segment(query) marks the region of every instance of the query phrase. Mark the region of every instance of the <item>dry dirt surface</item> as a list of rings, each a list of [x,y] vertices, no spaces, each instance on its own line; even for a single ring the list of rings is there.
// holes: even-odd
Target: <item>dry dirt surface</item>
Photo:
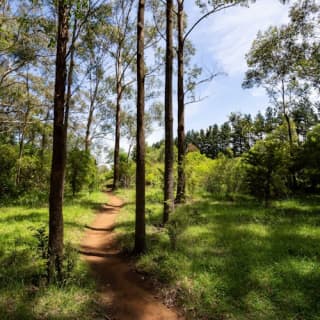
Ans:
[[[91,226],[86,226],[86,232],[81,247],[81,252],[89,265],[98,287],[100,299],[99,303],[104,315],[104,319],[113,320],[183,320],[184,318],[176,309],[167,307],[157,298],[154,290],[150,287],[150,283],[130,267],[130,261],[122,256],[116,244],[116,236],[114,231],[115,221],[123,204],[121,200],[110,192],[107,192],[108,204],[106,204],[97,212],[96,217]]]

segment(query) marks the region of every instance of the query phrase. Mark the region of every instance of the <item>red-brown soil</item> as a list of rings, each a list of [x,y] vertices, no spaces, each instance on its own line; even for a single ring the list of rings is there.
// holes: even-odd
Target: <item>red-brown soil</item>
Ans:
[[[156,296],[155,290],[150,287],[150,282],[146,279],[134,271],[130,265],[130,261],[122,256],[116,242],[116,235],[114,231],[115,221],[123,202],[117,197],[108,191],[108,204],[104,205],[97,213],[94,221],[91,226],[87,226],[87,230],[81,247],[81,251],[89,265],[98,287],[101,307],[104,312],[105,319],[120,320],[180,320],[184,319],[176,309],[166,307]]]

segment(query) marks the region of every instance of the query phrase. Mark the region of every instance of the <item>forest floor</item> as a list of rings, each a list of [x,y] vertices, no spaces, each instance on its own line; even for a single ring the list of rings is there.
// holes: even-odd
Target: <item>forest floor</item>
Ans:
[[[124,202],[108,191],[108,204],[104,204],[98,212],[94,221],[87,229],[81,247],[81,251],[89,265],[93,275],[97,282],[99,293],[101,306],[107,314],[106,319],[133,320],[169,320],[184,319],[176,309],[166,307],[157,296],[157,292],[152,288],[152,284],[143,276],[134,271],[129,259],[124,258],[116,242],[116,234],[114,230],[117,216]]]
[[[134,241],[135,203],[134,189],[119,190],[118,194],[124,201],[112,195],[100,192],[79,194],[75,197],[67,196],[64,203],[65,249],[63,282],[50,285],[46,285],[46,254],[48,210],[47,206],[29,202],[30,196],[19,202],[0,205],[0,320],[25,320],[46,319],[51,320],[74,319],[89,320],[138,319],[161,319],[161,312],[169,313],[172,319],[180,319],[174,309],[165,306],[178,305],[188,319],[197,320],[270,320],[320,320],[320,196],[307,196],[273,201],[269,209],[254,201],[246,198],[225,199],[201,192],[183,206],[177,207],[166,228],[161,227],[163,204],[162,189],[148,186],[146,195],[147,253],[135,259],[125,257],[119,252],[131,252]],[[98,289],[94,278],[92,272],[98,281]],[[148,316],[156,311],[156,316]],[[162,319],[171,319],[166,315]]]
[[[203,192],[197,194],[184,205],[177,207],[165,229],[161,227],[163,204],[162,189],[148,186],[146,196],[147,253],[135,260],[135,267],[138,272],[158,281],[165,296],[175,300],[188,319],[202,320],[291,320],[295,319],[312,320],[320,320],[320,196],[311,196],[273,201],[270,208],[264,208],[260,203],[246,197],[232,199],[218,198]],[[135,190],[119,190],[118,195],[126,201],[117,220],[116,230],[119,243],[123,250],[132,251],[135,214]]]

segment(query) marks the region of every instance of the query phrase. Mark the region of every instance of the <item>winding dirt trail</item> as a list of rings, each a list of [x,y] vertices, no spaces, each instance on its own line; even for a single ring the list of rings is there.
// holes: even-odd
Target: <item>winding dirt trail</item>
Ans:
[[[86,226],[87,230],[81,246],[81,251],[89,265],[97,282],[102,309],[106,312],[105,319],[120,320],[180,320],[184,319],[176,310],[168,308],[156,298],[154,290],[136,273],[131,269],[129,264],[124,257],[122,257],[116,243],[116,236],[114,231],[115,220],[123,204],[121,200],[108,191],[108,204],[106,204],[98,211],[95,219],[91,226]]]

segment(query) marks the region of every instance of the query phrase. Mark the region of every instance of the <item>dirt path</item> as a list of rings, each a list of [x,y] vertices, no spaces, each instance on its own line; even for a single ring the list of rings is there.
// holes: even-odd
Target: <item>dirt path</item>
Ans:
[[[81,251],[89,265],[97,282],[101,299],[102,308],[106,313],[105,319],[120,320],[180,320],[184,319],[176,310],[168,308],[155,298],[155,293],[149,288],[141,277],[131,269],[128,263],[120,254],[119,250],[116,245],[115,234],[113,231],[116,217],[123,203],[121,200],[109,192],[108,195],[108,204],[104,205],[98,213],[92,225],[88,227],[81,247]]]

